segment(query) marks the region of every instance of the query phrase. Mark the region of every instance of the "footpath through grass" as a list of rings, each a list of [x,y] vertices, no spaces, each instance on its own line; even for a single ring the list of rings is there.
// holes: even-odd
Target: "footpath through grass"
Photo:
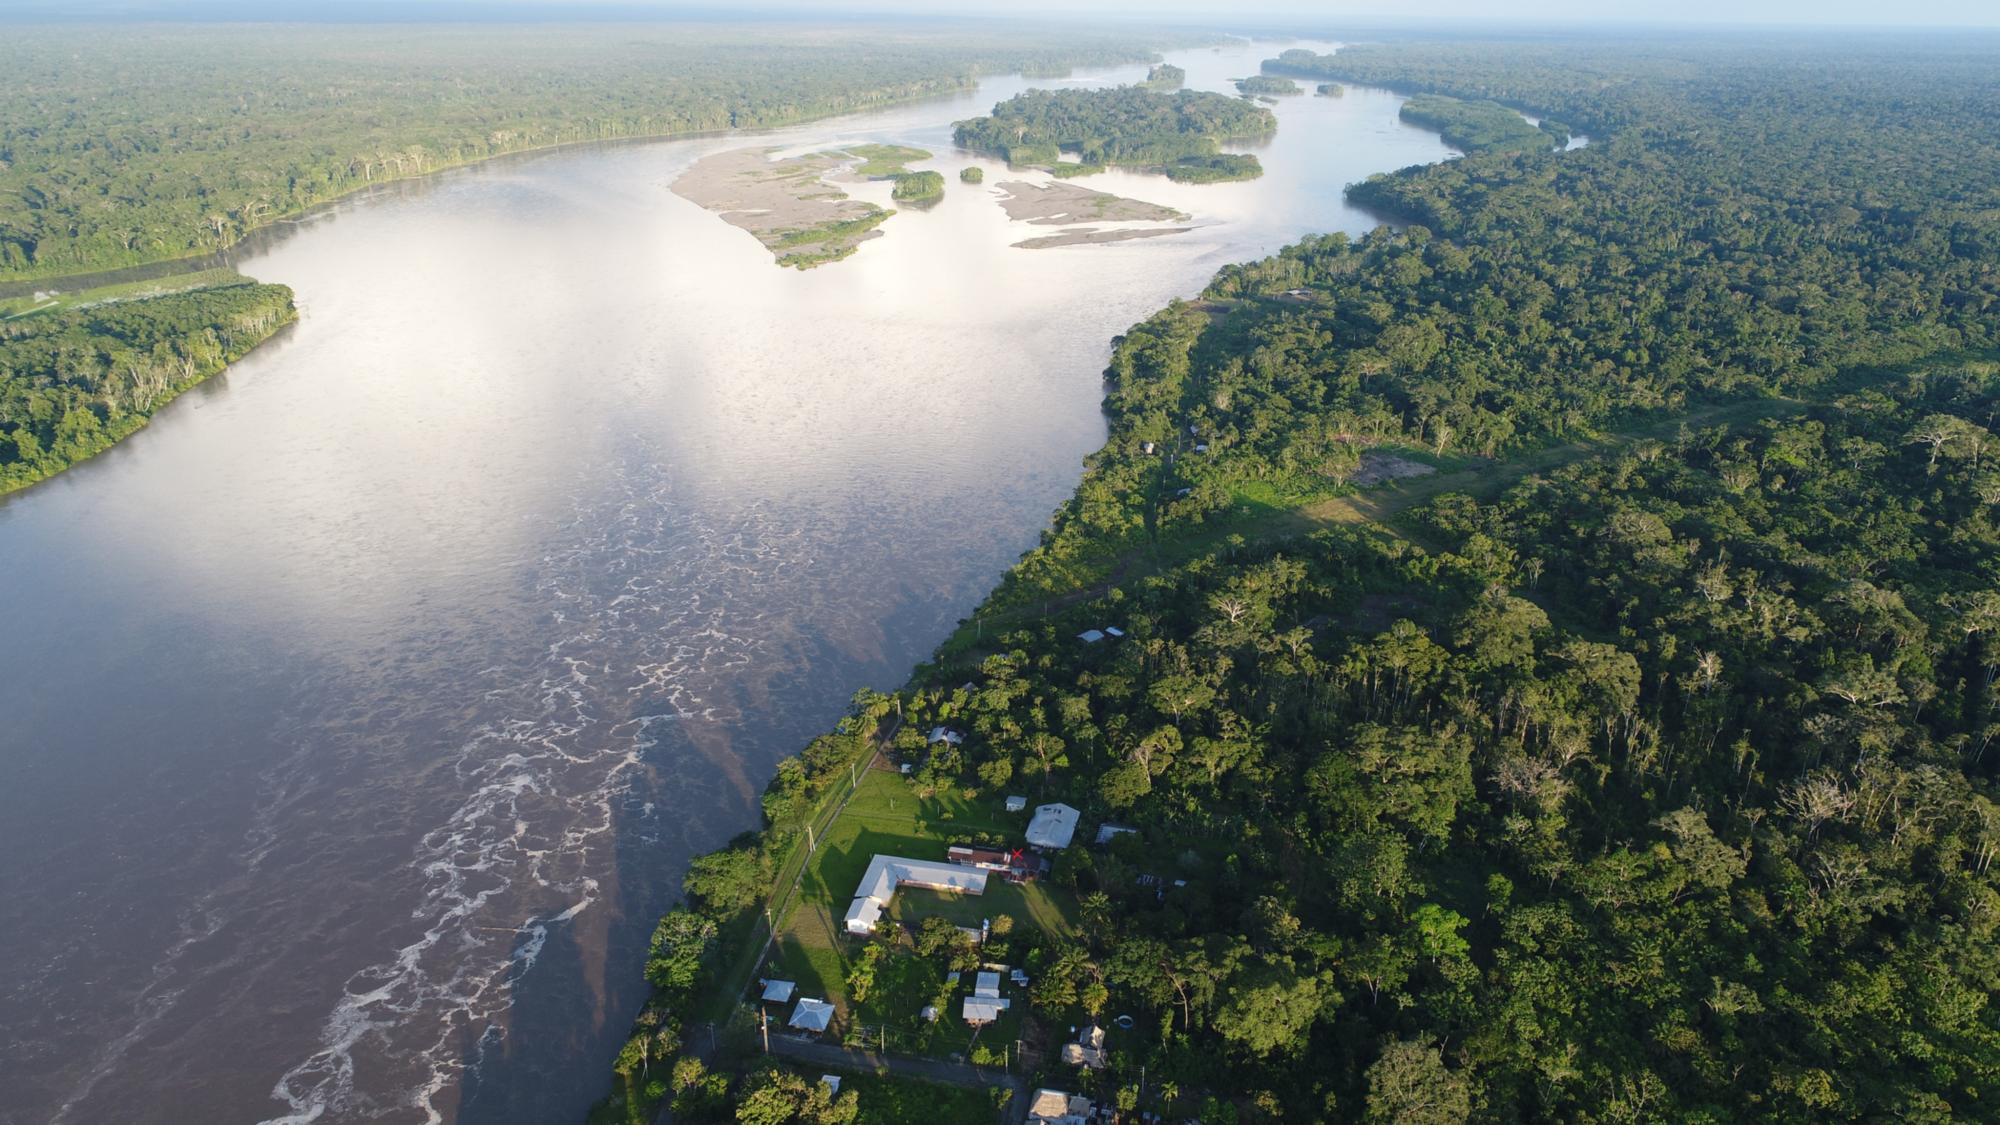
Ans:
[[[59,281],[51,281],[47,289],[28,295],[0,299],[0,319],[11,319],[32,314],[58,311],[91,305],[148,298],[226,285],[251,284],[253,280],[229,268],[214,268],[153,279],[100,286],[71,292],[59,290]]]

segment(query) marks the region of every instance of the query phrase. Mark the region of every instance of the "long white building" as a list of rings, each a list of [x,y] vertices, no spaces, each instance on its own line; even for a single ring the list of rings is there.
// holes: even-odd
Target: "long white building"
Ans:
[[[852,934],[866,935],[871,933],[900,885],[908,885],[956,893],[983,894],[987,879],[986,870],[937,861],[930,861],[878,855],[872,861],[861,881],[845,920],[846,929]]]

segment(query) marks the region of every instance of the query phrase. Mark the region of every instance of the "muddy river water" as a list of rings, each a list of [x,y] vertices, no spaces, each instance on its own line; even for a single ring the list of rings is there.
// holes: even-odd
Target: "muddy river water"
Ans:
[[[778,759],[833,722],[856,687],[895,685],[1031,543],[1103,436],[1100,375],[1113,336],[1230,263],[1267,254],[1309,232],[1371,228],[1341,190],[1366,175],[1452,155],[1433,135],[1398,123],[1398,97],[1378,91],[1283,99],[1257,182],[1196,186],[1113,172],[1087,185],[1188,213],[1193,230],[1169,237],[1033,251],[1011,245],[1048,229],[1011,222],[996,201],[1004,169],[950,149],[950,125],[1029,85],[1018,77],[989,79],[974,93],[767,134],[559,151],[460,171],[350,202],[243,252],[240,269],[296,288],[301,322],[108,454],[0,504],[0,941],[0,1122],[561,1121],[581,1118],[640,999],[643,943],[690,857],[755,824],[756,796]],[[751,236],[668,190],[695,159],[747,143],[803,151],[870,140],[918,145],[949,183],[942,204],[893,216],[851,259],[809,272],[781,269]],[[1194,88],[1222,90],[1284,44],[1176,53]],[[1070,83],[1136,81],[1135,67],[1078,74]],[[986,165],[985,186],[957,181],[967,162]],[[886,183],[848,189],[887,205]]]

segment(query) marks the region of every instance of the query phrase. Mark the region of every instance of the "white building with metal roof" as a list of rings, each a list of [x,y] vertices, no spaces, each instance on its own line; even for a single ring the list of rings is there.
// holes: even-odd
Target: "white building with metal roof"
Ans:
[[[1052,849],[1063,849],[1069,846],[1076,830],[1080,816],[1079,810],[1065,804],[1053,803],[1038,806],[1025,833],[1026,842],[1032,847]]]
[[[908,885],[952,893],[983,894],[987,878],[986,870],[939,861],[930,861],[878,855],[872,861],[858,887],[845,920],[845,927],[851,934],[866,935],[872,932],[899,886]]]

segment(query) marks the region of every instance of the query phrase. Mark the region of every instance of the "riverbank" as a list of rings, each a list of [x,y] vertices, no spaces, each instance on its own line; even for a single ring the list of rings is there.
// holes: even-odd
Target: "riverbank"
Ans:
[[[0,487],[0,496],[36,484],[103,452],[144,427],[154,414],[184,393],[219,374],[298,318],[289,287],[241,281],[158,295],[128,297],[69,308],[35,309],[7,321],[0,333]]]
[[[1212,37],[1170,31],[1141,39],[1104,28],[1083,34],[1019,25],[902,25],[896,49],[883,54],[880,25],[868,29],[705,24],[613,29],[582,25],[388,29],[363,25],[327,27],[303,39],[251,24],[204,31],[32,24],[15,29],[0,57],[24,78],[17,95],[0,94],[0,107],[11,120],[32,120],[41,97],[80,107],[58,127],[21,135],[0,174],[0,191],[42,201],[0,234],[0,286],[55,285],[161,263],[199,261],[232,248],[253,234],[376,187],[515,155],[595,143],[674,138],[785,127],[962,93],[987,75],[1142,62],[1160,48]],[[129,126],[136,117],[146,123],[127,152],[76,144],[74,134]],[[114,214],[44,180],[105,184],[125,202]],[[268,84],[292,91],[283,99],[241,99]],[[551,78],[563,82],[557,101],[547,95]]]
[[[376,1098],[477,1118],[572,1119],[593,1099],[643,997],[644,943],[691,859],[759,821],[758,791],[781,759],[826,729],[858,683],[897,684],[975,604],[1074,487],[1081,459],[1101,445],[1104,343],[1175,295],[1199,292],[1218,262],[1255,259],[1313,229],[1369,230],[1373,217],[1340,203],[1343,183],[1448,155],[1433,135],[1398,126],[1387,95],[1344,108],[1295,102],[1259,184],[1191,189],[1114,172],[1088,184],[1201,215],[1193,233],[1126,245],[1029,254],[1009,242],[1059,228],[1012,226],[984,190],[952,191],[934,213],[901,216],[848,264],[804,273],[774,267],[766,249],[665,188],[700,156],[753,143],[810,153],[875,139],[923,147],[951,175],[950,125],[1029,84],[1003,76],[973,95],[746,140],[593,146],[395,187],[268,240],[244,269],[295,285],[302,323],[152,423],[143,439],[7,506],[9,612],[25,631],[68,638],[60,657],[19,651],[6,670],[13,745],[63,747],[23,773],[13,887],[50,905],[43,927],[18,933],[5,987],[62,1024],[31,1021],[0,1053],[25,1112],[167,1116],[145,1102],[160,1073],[237,1060],[175,1107],[181,1115],[247,1120]],[[129,845],[100,862],[66,796],[82,785]],[[1255,63],[1202,50],[1184,60],[1203,87]],[[177,952],[176,909],[209,910],[223,928]],[[246,872],[233,849],[253,829],[281,856]],[[295,996],[278,1012],[216,1003],[224,994]],[[356,972],[377,983],[360,1013],[341,987]],[[446,1028],[481,1027],[475,1059]],[[351,1046],[340,1030],[365,1017],[375,1028]],[[499,886],[494,898],[468,904],[455,891]],[[87,898],[67,893],[81,879],[113,889]],[[883,183],[849,193],[887,203]],[[1124,80],[1144,66],[1078,78]]]

